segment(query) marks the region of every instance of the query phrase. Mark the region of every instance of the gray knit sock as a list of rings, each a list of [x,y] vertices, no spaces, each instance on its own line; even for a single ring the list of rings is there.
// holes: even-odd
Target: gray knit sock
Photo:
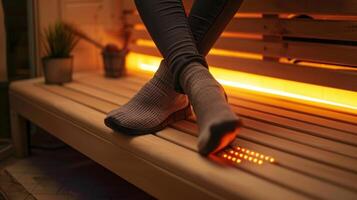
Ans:
[[[203,155],[207,155],[219,151],[233,141],[237,134],[240,125],[240,121],[233,111],[231,110],[229,105],[226,100],[224,90],[220,84],[218,83],[204,66],[198,63],[192,63],[183,70],[180,76],[180,83],[184,91],[188,96],[196,115],[200,133],[198,140],[198,151]]]
[[[105,119],[105,124],[109,127],[119,132],[133,135],[137,135],[157,132],[165,128],[170,123],[186,118],[191,112],[190,106],[186,95],[175,92],[174,88],[172,75],[163,62],[161,62],[159,69],[151,80],[143,86],[139,92],[127,103],[119,108],[110,112]]]

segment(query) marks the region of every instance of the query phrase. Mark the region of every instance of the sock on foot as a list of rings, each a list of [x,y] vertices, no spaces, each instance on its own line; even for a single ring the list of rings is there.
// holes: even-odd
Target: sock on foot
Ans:
[[[215,80],[206,67],[198,63],[190,63],[182,72],[180,76],[180,83],[184,91],[188,96],[196,115],[199,128],[198,148],[199,154],[206,155],[216,152],[229,144],[236,136],[240,125],[240,121],[227,103],[224,90],[220,84]]]
[[[191,112],[190,106],[186,95],[178,93],[174,90],[173,79],[172,75],[163,62],[161,62],[159,69],[151,80],[143,86],[139,92],[127,103],[119,108],[110,112],[105,119],[105,124],[114,130],[128,134],[137,135],[151,133],[159,131],[165,128],[170,123],[186,118]]]

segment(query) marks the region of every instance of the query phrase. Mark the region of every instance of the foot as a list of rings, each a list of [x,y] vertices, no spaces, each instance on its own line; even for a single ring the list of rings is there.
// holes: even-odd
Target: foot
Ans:
[[[161,62],[159,69],[151,80],[143,86],[139,92],[127,103],[119,108],[110,112],[105,119],[105,124],[109,127],[116,131],[132,135],[139,135],[157,132],[165,128],[169,124],[179,120],[185,119],[191,112],[190,104],[189,104],[187,96],[179,93],[175,92],[173,82],[173,77],[163,62]]]
[[[180,83],[183,89],[188,96],[196,115],[199,128],[198,149],[199,153],[206,156],[211,153],[214,153],[222,149],[232,142],[236,137],[241,124],[240,120],[232,110],[227,102],[224,90],[220,84],[215,80],[206,67],[198,63],[192,63],[184,69],[180,76]]]

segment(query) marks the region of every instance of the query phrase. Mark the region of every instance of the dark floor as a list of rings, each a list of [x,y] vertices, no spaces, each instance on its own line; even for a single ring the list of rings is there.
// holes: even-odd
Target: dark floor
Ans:
[[[133,199],[137,200],[144,199],[153,199],[152,197],[91,160],[78,152],[67,146],[57,145],[55,150],[49,150],[34,148],[30,157],[23,159],[9,158],[1,162],[0,167],[1,172],[0,179],[0,188],[7,193],[8,199],[21,200],[37,199],[42,200],[82,199],[85,200],[94,199],[98,200],[105,199]]]

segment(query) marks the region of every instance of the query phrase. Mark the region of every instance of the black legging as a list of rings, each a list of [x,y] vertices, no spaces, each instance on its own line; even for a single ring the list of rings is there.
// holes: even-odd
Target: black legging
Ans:
[[[181,0],[135,0],[135,4],[144,23],[153,40],[164,58],[174,77],[175,86],[178,91],[181,91],[179,81],[180,73],[189,63],[198,62],[207,67],[206,59],[204,58],[223,31],[226,26],[233,17],[239,8],[243,0],[196,0],[191,10],[188,19]]]

